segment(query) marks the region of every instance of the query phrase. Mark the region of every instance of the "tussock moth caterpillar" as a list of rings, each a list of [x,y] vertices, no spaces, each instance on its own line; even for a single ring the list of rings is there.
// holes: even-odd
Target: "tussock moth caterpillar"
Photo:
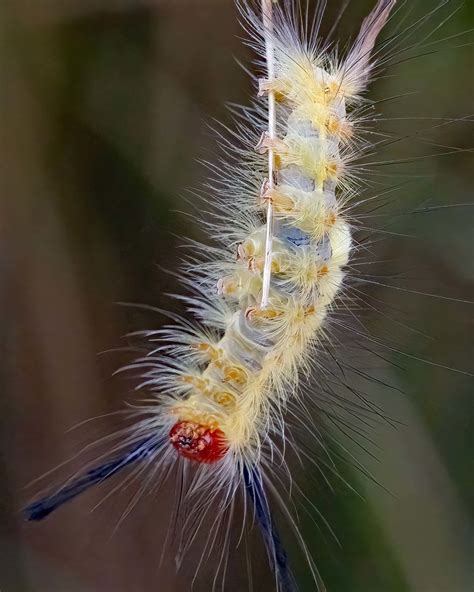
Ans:
[[[222,165],[214,182],[214,201],[223,207],[219,219],[207,223],[218,247],[195,246],[202,256],[199,265],[193,258],[186,270],[186,281],[192,295],[181,297],[197,321],[171,315],[174,325],[148,332],[148,338],[160,341],[153,351],[127,367],[143,373],[142,388],[151,394],[146,404],[136,411],[137,422],[105,463],[28,508],[29,519],[40,520],[65,501],[127,467],[141,462],[161,482],[177,468],[186,484],[189,515],[184,519],[182,552],[198,539],[199,525],[204,519],[209,529],[204,538],[203,559],[217,543],[223,516],[233,517],[237,497],[243,497],[245,518],[260,525],[278,590],[292,590],[296,586],[271,513],[272,498],[278,501],[280,483],[287,478],[286,448],[290,448],[304,462],[312,462],[307,452],[295,442],[288,428],[288,417],[300,403],[303,427],[319,441],[320,435],[305,408],[313,403],[301,386],[313,373],[330,383],[338,379],[322,363],[321,351],[332,338],[331,323],[340,324],[336,311],[351,299],[350,284],[344,281],[356,251],[364,248],[353,238],[357,220],[352,213],[360,195],[362,171],[353,163],[372,150],[360,129],[369,118],[364,93],[372,72],[383,65],[383,55],[400,42],[398,37],[389,38],[376,50],[376,38],[395,8],[395,1],[379,1],[363,22],[359,35],[342,57],[318,39],[318,29],[322,8],[316,9],[316,27],[306,29],[304,14],[295,2],[264,2],[263,13],[240,4],[240,11],[260,60],[259,100],[254,109],[241,109],[233,139],[221,138],[226,152],[232,151],[233,165]],[[287,515],[306,556],[316,587],[324,587],[294,518]],[[229,538],[225,536],[213,586],[224,585]],[[360,418],[376,411],[367,401],[353,412]],[[325,386],[325,395],[336,406],[339,399]]]

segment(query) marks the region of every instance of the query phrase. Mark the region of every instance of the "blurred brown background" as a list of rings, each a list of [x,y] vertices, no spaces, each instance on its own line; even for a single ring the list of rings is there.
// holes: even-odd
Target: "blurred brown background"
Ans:
[[[202,183],[206,173],[196,160],[212,158],[215,142],[207,126],[215,118],[230,122],[223,102],[249,103],[255,90],[235,58],[247,64],[252,57],[241,43],[235,8],[231,0],[3,0],[0,5],[0,82],[1,162],[0,237],[2,337],[0,420],[0,592],[166,592],[190,590],[193,572],[185,568],[176,576],[172,549],[166,551],[162,568],[158,566],[174,495],[172,489],[146,498],[116,530],[130,493],[121,491],[90,512],[115,485],[99,487],[40,524],[23,523],[18,512],[41,486],[24,487],[32,480],[72,456],[94,438],[111,432],[118,419],[112,415],[68,431],[82,421],[122,409],[137,381],[111,373],[136,354],[137,341],[122,337],[130,331],[158,327],[164,319],[151,311],[117,306],[117,302],[140,303],[167,308],[176,306],[165,294],[179,289],[176,279],[159,268],[174,269],[182,257],[181,236],[201,236],[186,213],[192,213],[192,196],[185,191]],[[365,455],[361,460],[391,494],[346,467],[345,475],[363,495],[364,499],[339,486],[336,496],[325,490],[307,467],[305,493],[319,506],[340,539],[341,547],[305,520],[304,533],[330,592],[472,592],[473,426],[472,380],[387,349],[380,373],[407,394],[365,383],[367,394],[400,422],[397,429],[381,426],[374,437],[378,462]],[[373,219],[395,233],[373,247],[379,260],[391,262],[373,269],[385,284],[462,299],[473,299],[472,211],[464,207],[408,216],[409,211],[427,205],[469,203],[472,190],[473,153],[461,152],[400,165],[376,167],[373,181],[383,186],[408,181],[387,207],[388,220]],[[417,92],[379,105],[384,117],[413,117],[380,122],[380,129],[403,137],[419,130],[417,136],[390,146],[374,159],[394,160],[472,147],[473,124],[466,121],[444,125],[430,117],[460,118],[472,113],[473,57],[466,35],[440,46],[462,46],[406,61],[405,57],[438,49],[435,45],[393,58],[400,62],[375,83],[371,98],[379,99]],[[368,321],[381,338],[395,339],[400,351],[450,367],[472,370],[472,318],[469,305],[368,285],[382,312],[430,337],[409,331],[376,313]],[[474,27],[473,4],[467,1],[427,43]],[[339,29],[343,42],[353,33],[374,2],[352,0]],[[274,588],[257,535],[252,547],[255,589],[269,591]],[[248,590],[242,548],[233,552],[227,580],[229,592]],[[434,7],[431,0],[421,0],[403,8],[396,22],[409,12],[408,23]],[[291,548],[303,592],[313,589],[299,552]],[[408,43],[422,38],[456,8],[457,4],[443,10]],[[331,1],[323,28],[327,32],[342,3]],[[195,590],[211,590],[205,568]],[[70,474],[71,467],[50,478]]]

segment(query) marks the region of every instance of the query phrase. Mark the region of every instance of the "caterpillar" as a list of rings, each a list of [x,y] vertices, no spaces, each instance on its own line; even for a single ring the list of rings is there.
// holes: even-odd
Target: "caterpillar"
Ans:
[[[318,40],[318,23],[307,29],[299,7],[291,2],[264,2],[260,12],[242,3],[238,7],[260,61],[258,101],[254,109],[241,109],[235,133],[239,145],[221,139],[233,163],[220,165],[211,199],[223,209],[207,225],[219,247],[195,246],[202,259],[193,259],[185,271],[185,283],[193,295],[180,297],[196,321],[170,315],[176,324],[146,333],[160,345],[126,368],[143,372],[141,387],[150,393],[145,405],[135,411],[136,424],[105,462],[25,509],[28,520],[39,520],[82,491],[139,462],[162,482],[177,467],[187,482],[187,505],[194,509],[185,521],[183,551],[196,539],[203,518],[219,507],[204,546],[203,557],[216,542],[222,514],[233,514],[236,497],[244,498],[245,514],[259,523],[278,591],[297,588],[272,516],[270,498],[277,495],[278,482],[272,473],[285,465],[285,445],[295,445],[287,433],[286,416],[298,401],[303,409],[308,401],[302,384],[315,372],[322,372],[318,353],[329,339],[330,316],[344,299],[347,267],[357,246],[353,236],[352,206],[362,189],[351,164],[371,148],[357,131],[364,117],[364,93],[378,63],[375,42],[394,9],[395,0],[378,0],[346,55],[341,58]],[[324,589],[316,565],[298,534],[317,588]],[[311,433],[310,419],[304,414],[300,420]],[[225,572],[224,552],[216,573]]]

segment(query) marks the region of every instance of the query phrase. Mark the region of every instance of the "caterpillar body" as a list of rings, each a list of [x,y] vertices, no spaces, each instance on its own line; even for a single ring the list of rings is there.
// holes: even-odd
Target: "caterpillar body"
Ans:
[[[282,423],[281,414],[288,399],[296,395],[299,374],[310,372],[311,346],[320,341],[325,318],[340,290],[351,249],[351,231],[342,211],[352,191],[344,169],[356,152],[352,144],[352,123],[346,112],[346,102],[355,102],[370,68],[370,55],[376,35],[387,18],[395,2],[380,1],[368,20],[372,29],[368,36],[365,25],[345,64],[336,64],[318,54],[315,48],[296,43],[296,31],[288,31],[288,12],[272,9],[272,3],[263,3],[263,28],[244,7],[247,20],[265,40],[272,78],[259,81],[263,103],[255,112],[257,133],[265,126],[267,97],[272,104],[269,131],[264,131],[255,146],[242,155],[247,164],[240,177],[256,182],[244,185],[224,177],[221,182],[224,188],[231,186],[236,205],[234,227],[229,236],[227,226],[217,227],[217,238],[224,241],[223,251],[213,255],[208,278],[205,269],[199,269],[198,285],[205,288],[203,298],[190,302],[200,310],[203,322],[219,333],[218,341],[181,331],[166,337],[172,343],[185,344],[197,353],[197,361],[189,354],[184,363],[174,363],[170,373],[168,358],[153,367],[150,378],[155,386],[178,395],[176,399],[166,402],[167,415],[179,420],[172,429],[172,443],[185,456],[208,463],[228,456],[232,465],[258,461],[263,446],[269,438],[272,423]],[[270,204],[273,213],[270,257],[268,230],[259,211],[258,200]],[[214,308],[216,283],[221,303],[218,312]],[[228,275],[216,278],[212,270],[228,269]],[[269,155],[269,177],[265,178],[265,152]],[[273,278],[265,294],[265,273]],[[179,347],[174,359],[183,356]]]
[[[298,400],[304,409],[307,396],[300,385],[320,367],[319,353],[327,339],[328,318],[344,299],[346,268],[356,247],[350,210],[361,189],[351,164],[370,148],[358,131],[364,108],[363,94],[377,63],[373,50],[378,36],[393,11],[396,0],[378,0],[346,55],[341,57],[317,39],[318,27],[307,31],[299,7],[291,0],[263,0],[261,11],[239,2],[240,13],[258,55],[261,70],[256,107],[240,110],[234,141],[221,139],[232,162],[222,164],[216,172],[211,200],[223,208],[206,224],[218,247],[196,246],[202,258],[193,258],[186,269],[185,283],[193,294],[181,298],[196,320],[169,315],[175,323],[146,333],[158,346],[126,368],[142,372],[141,388],[149,393],[146,404],[133,412],[137,421],[115,449],[116,457],[65,484],[57,492],[30,505],[25,511],[27,519],[40,520],[68,500],[132,464],[143,463],[158,480],[165,480],[176,466],[188,480],[186,498],[196,511],[186,524],[201,523],[212,508],[217,507],[203,555],[215,543],[223,511],[232,514],[236,498],[243,493],[246,513],[253,515],[261,528],[278,592],[289,592],[297,589],[270,510],[270,497],[275,493],[274,474],[285,467],[285,445],[295,443],[287,437],[286,412]],[[315,564],[298,532],[317,589],[324,589]],[[184,544],[184,552],[196,538],[195,532]],[[223,558],[216,571],[226,571]]]

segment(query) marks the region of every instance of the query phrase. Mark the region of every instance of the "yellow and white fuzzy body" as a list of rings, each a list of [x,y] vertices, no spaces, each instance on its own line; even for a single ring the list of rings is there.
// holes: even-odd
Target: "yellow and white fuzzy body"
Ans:
[[[316,346],[324,339],[325,320],[335,306],[342,287],[352,247],[351,224],[343,212],[355,189],[348,170],[358,151],[351,112],[367,82],[371,66],[370,56],[376,38],[395,1],[379,1],[344,62],[332,59],[314,43],[302,38],[296,22],[291,22],[289,5],[263,1],[263,14],[255,14],[245,5],[239,6],[270,77],[260,77],[257,108],[246,113],[245,124],[239,124],[240,146],[234,147],[233,160],[240,160],[240,167],[222,165],[216,189],[230,214],[209,225],[222,247],[206,253],[207,261],[200,265],[193,260],[188,283],[198,294],[186,299],[205,329],[194,329],[188,323],[160,332],[166,343],[159,350],[165,354],[141,361],[152,366],[144,384],[160,392],[157,413],[164,428],[179,425],[172,444],[186,457],[207,463],[226,460],[227,467],[258,462],[262,449],[269,445],[289,400],[299,396],[299,378],[310,373]],[[219,433],[219,452],[209,458],[189,449],[196,445],[204,450],[210,444],[199,435]],[[271,217],[265,222],[265,209]]]

